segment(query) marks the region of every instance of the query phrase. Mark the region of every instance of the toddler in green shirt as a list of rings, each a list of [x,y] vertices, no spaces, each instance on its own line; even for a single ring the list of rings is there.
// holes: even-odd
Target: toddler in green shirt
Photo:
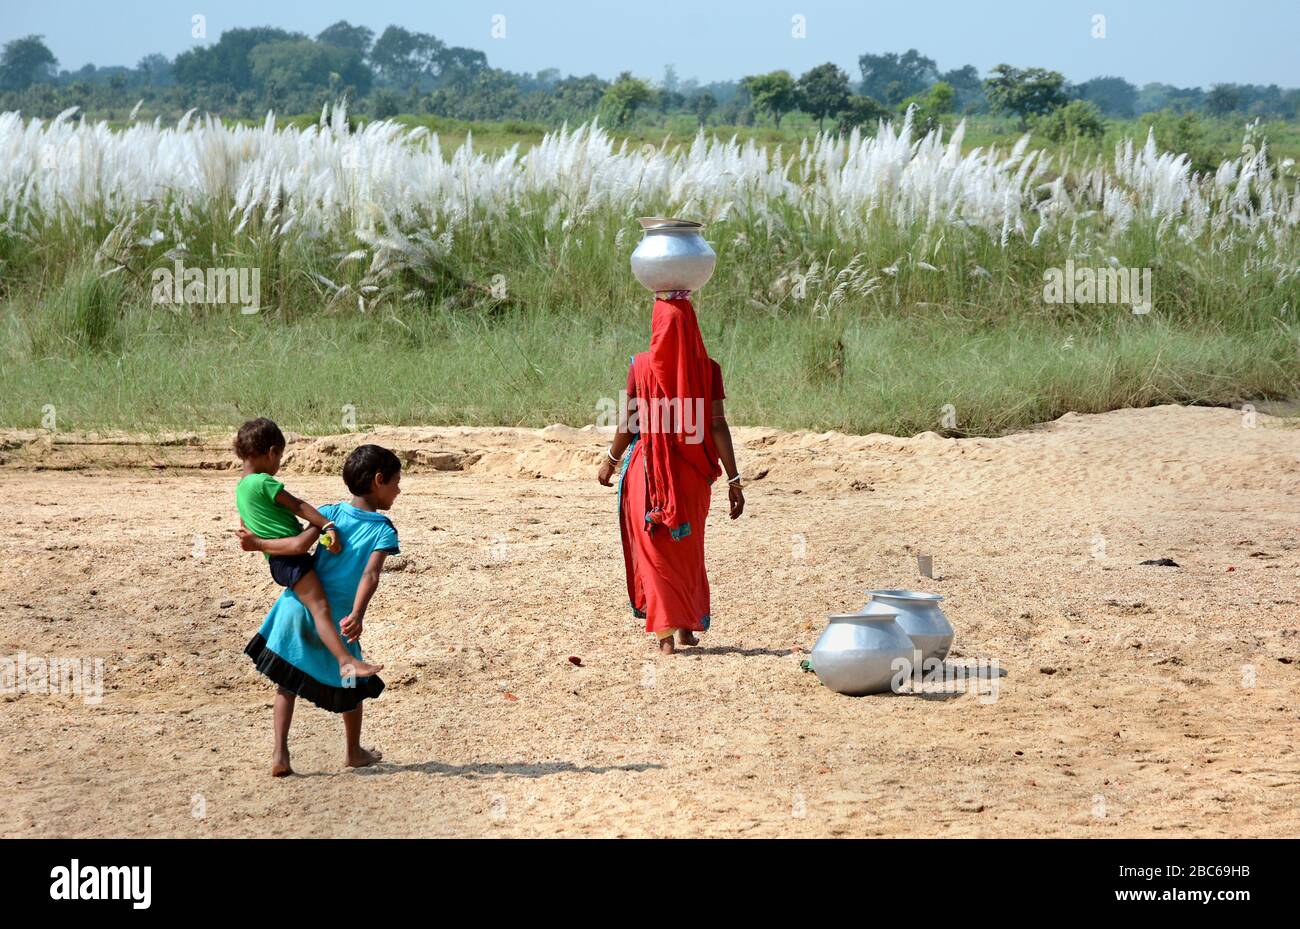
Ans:
[[[285,436],[274,422],[265,417],[243,423],[234,441],[234,451],[243,463],[243,475],[236,488],[237,507],[244,529],[263,541],[257,547],[265,552],[273,579],[282,586],[290,588],[311,614],[318,635],[332,656],[337,659],[343,679],[372,676],[383,666],[362,661],[348,651],[333,619],[325,592],[308,551],[322,533],[327,533],[326,548],[335,555],[342,550],[342,540],[336,527],[313,506],[287,492],[276,477],[286,445]],[[310,524],[305,532],[296,517],[301,517]]]

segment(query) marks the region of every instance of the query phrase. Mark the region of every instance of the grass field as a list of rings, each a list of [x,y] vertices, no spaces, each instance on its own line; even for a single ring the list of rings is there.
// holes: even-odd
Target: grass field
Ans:
[[[679,213],[703,219],[719,258],[717,273],[696,300],[709,350],[725,367],[731,417],[746,423],[855,432],[997,434],[1059,415],[1168,402],[1221,404],[1300,393],[1300,290],[1295,171],[1262,132],[1213,175],[1196,173],[1187,159],[1109,138],[1088,151],[1011,146],[996,125],[974,125],[955,141],[892,127],[873,138],[789,140],[779,161],[760,129],[746,140],[661,146],[584,129],[534,138],[529,126],[475,126],[473,146],[454,147],[457,127],[439,126],[437,142],[396,122],[350,132],[333,127],[31,125],[10,114],[0,120],[0,333],[0,424],[24,428],[48,423],[51,408],[60,429],[221,427],[263,413],[300,432],[334,431],[345,414],[364,424],[582,424],[595,420],[601,398],[617,397],[629,355],[644,348],[651,302],[627,269],[640,214]],[[1117,303],[1045,303],[1044,272],[1067,264],[1151,270],[1153,307],[1143,315]],[[175,264],[258,270],[260,311],[249,316],[233,305],[158,303],[152,275]]]

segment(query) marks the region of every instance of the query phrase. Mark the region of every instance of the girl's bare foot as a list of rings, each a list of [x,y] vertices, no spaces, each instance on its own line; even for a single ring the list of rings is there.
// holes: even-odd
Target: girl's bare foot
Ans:
[[[345,677],[362,677],[373,676],[383,669],[384,665],[367,663],[358,659],[351,658],[340,662],[340,676]]]
[[[378,751],[373,751],[362,748],[358,748],[356,752],[349,752],[346,759],[346,765],[349,767],[364,767],[372,765],[376,763],[382,759],[382,752]]]
[[[682,645],[693,646],[697,646],[699,642],[698,638],[689,630],[681,629],[678,634],[678,643]]]
[[[271,773],[273,777],[285,777],[293,774],[290,764],[290,758],[287,750],[282,753],[273,753],[273,759]]]
[[[659,640],[659,649],[661,654],[670,655],[675,654],[675,648],[672,636],[667,636]]]

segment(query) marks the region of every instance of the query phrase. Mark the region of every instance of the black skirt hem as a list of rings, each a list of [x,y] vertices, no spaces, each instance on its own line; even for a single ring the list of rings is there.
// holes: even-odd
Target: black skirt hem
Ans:
[[[337,687],[325,684],[297,668],[268,648],[264,637],[258,632],[250,641],[244,651],[254,662],[257,670],[279,686],[311,702],[321,708],[334,713],[344,713],[354,711],[364,699],[378,697],[386,685],[377,675],[356,678],[355,687]]]

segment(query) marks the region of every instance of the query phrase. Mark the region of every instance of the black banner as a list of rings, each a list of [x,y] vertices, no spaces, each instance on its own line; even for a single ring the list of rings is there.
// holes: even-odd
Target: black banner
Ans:
[[[318,916],[343,919],[343,910],[382,900],[384,912],[395,906],[428,908],[440,896],[458,912],[472,899],[494,918],[516,906],[536,916],[538,907],[554,908],[554,916],[594,914],[601,901],[689,900],[695,892],[724,893],[729,908],[765,910],[775,901],[802,907],[824,894],[847,894],[843,906],[866,890],[896,914],[969,914],[973,905],[1051,906],[1054,913],[1134,910],[1186,914],[1194,908],[1225,915],[1244,912],[1243,907],[1284,903],[1283,875],[1298,849],[1292,840],[931,840],[673,842],[669,849],[665,840],[613,841],[257,840],[13,840],[1,843],[3,898],[13,906],[80,913],[111,912],[130,918],[164,915]]]

